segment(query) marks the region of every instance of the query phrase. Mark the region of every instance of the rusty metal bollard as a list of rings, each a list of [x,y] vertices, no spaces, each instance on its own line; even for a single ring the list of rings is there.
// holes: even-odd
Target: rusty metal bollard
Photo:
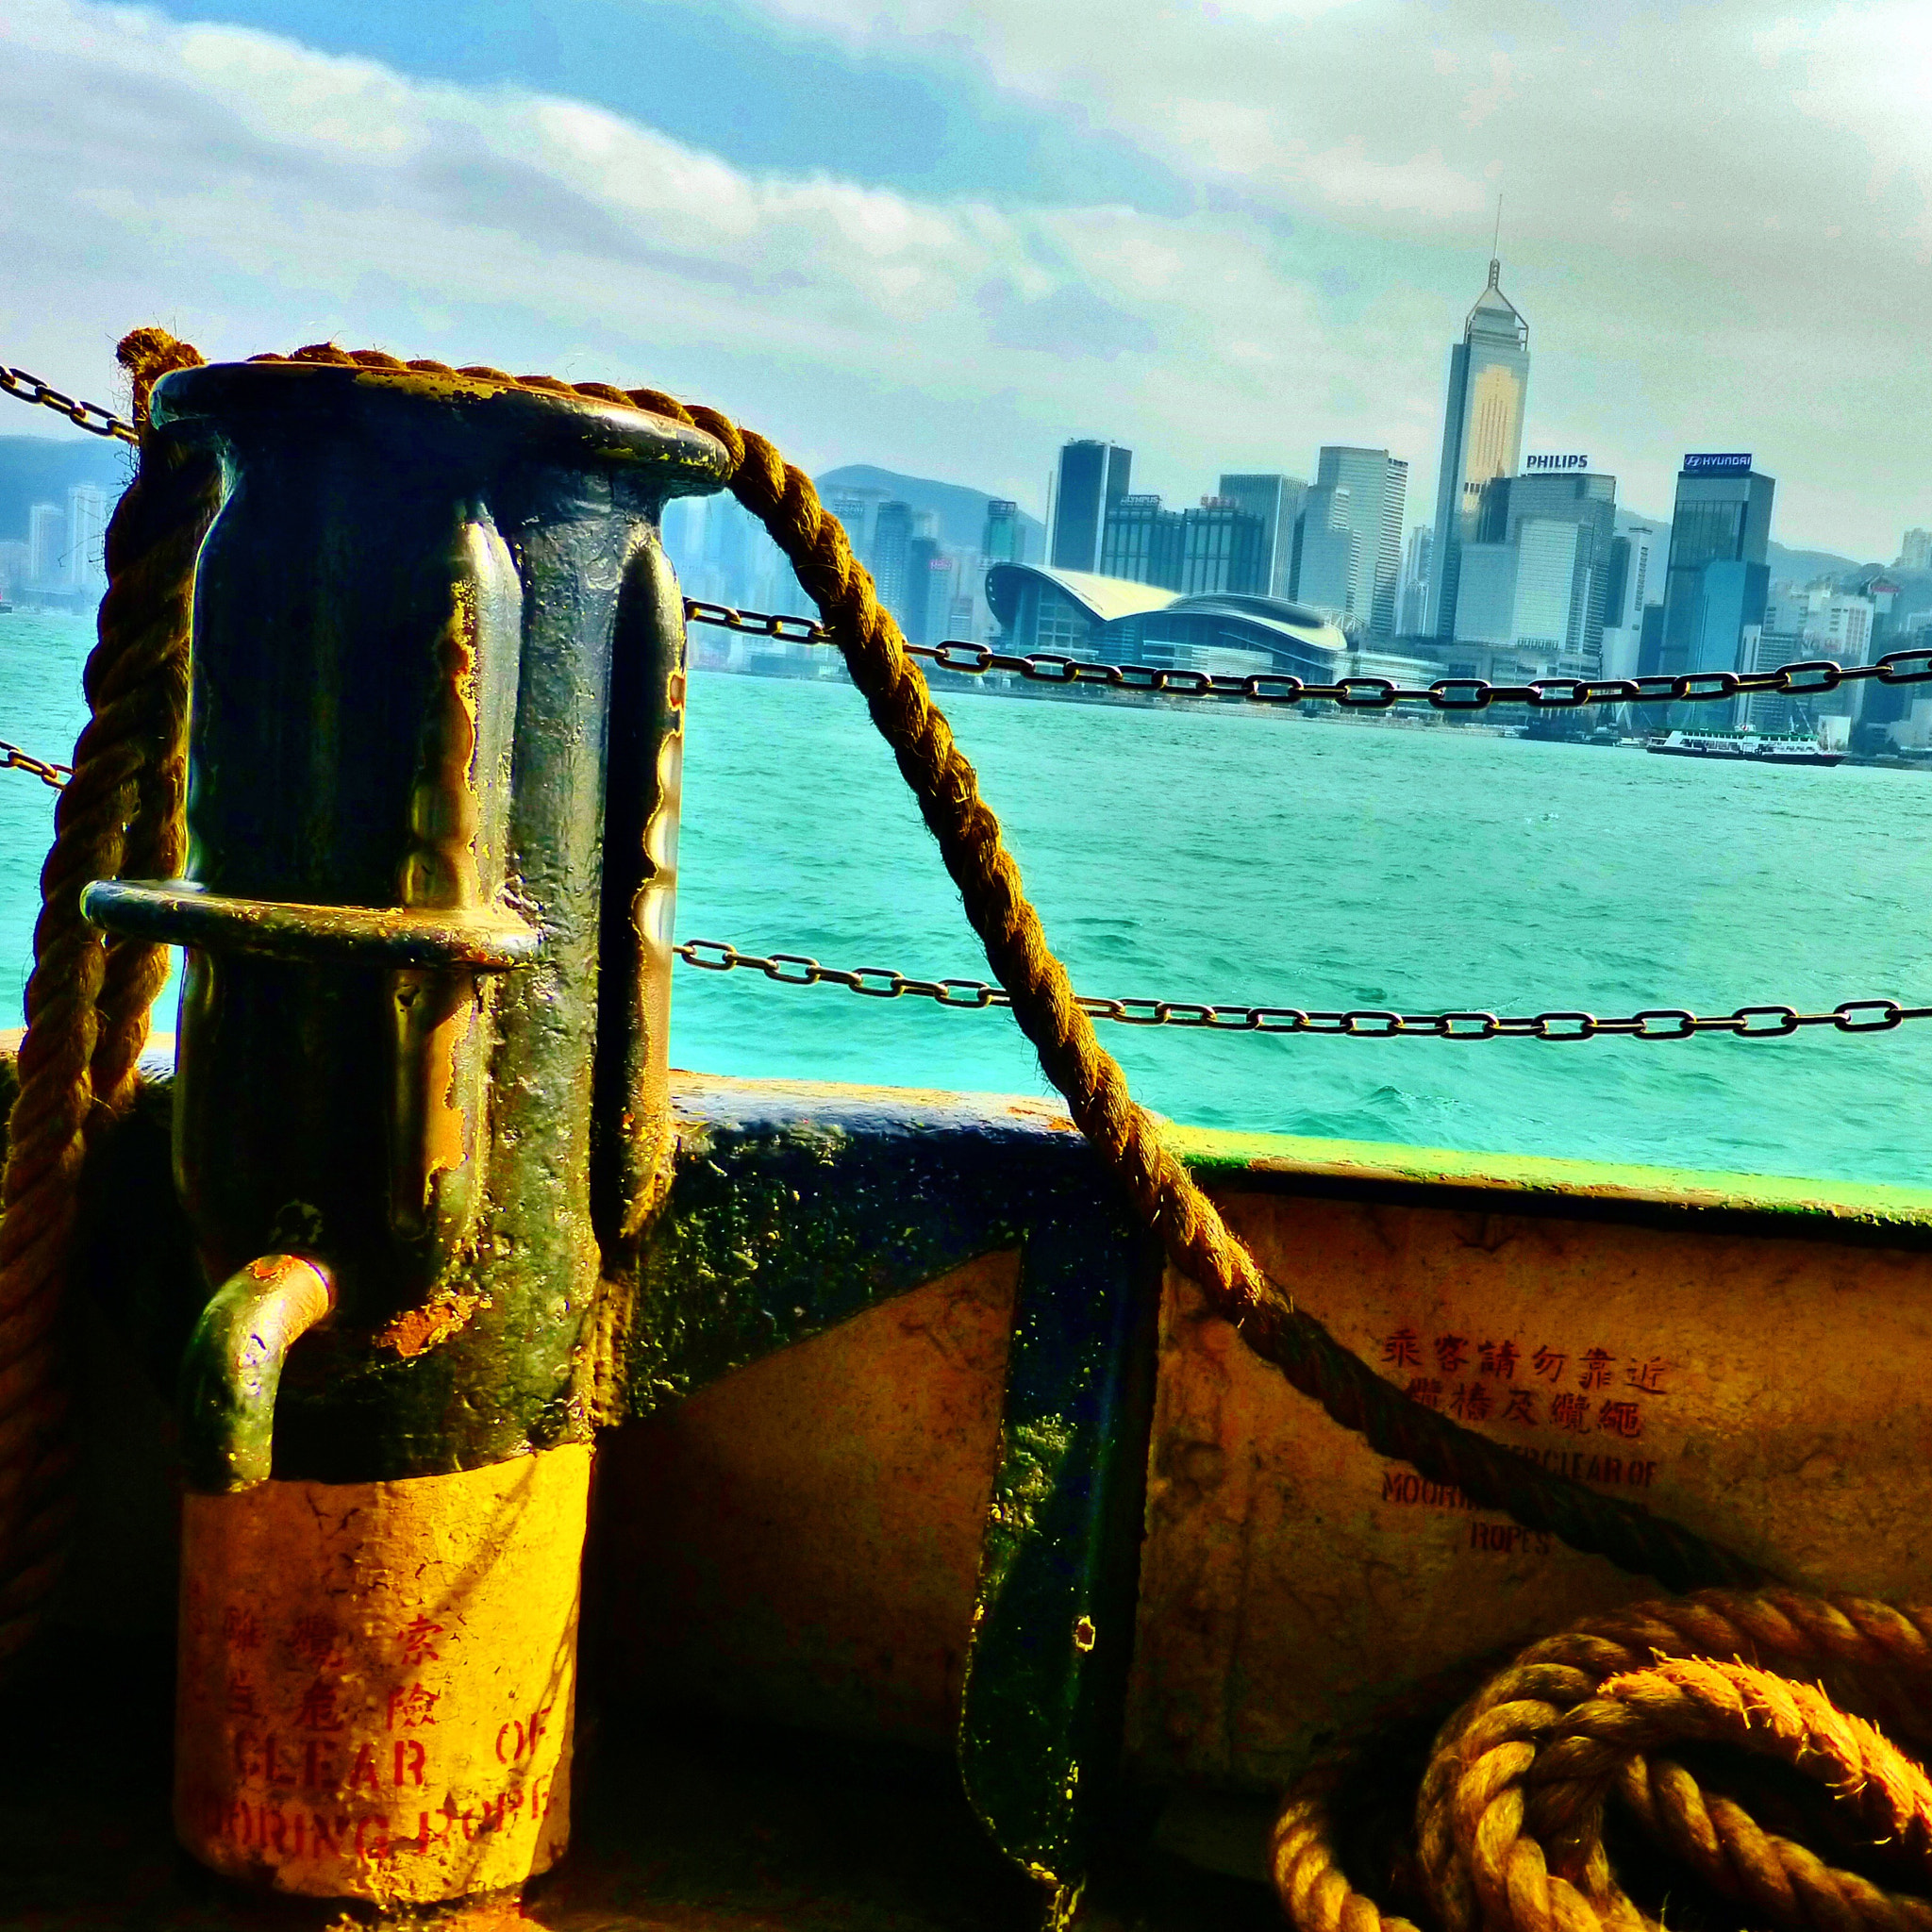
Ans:
[[[175,1174],[212,1294],[183,1365],[185,1507],[175,1815],[183,1843],[216,1870],[285,1891],[423,1902],[513,1884],[553,1863],[567,1840],[579,1574],[590,1463],[600,1250],[635,1235],[660,1184],[670,1134],[665,1055],[683,694],[682,603],[656,533],[668,496],[716,490],[726,459],[711,438],[638,410],[406,370],[251,363],[177,372],[156,390],[156,421],[219,448],[228,489],[198,565],[186,881],[93,885],[86,908],[105,927],[186,947],[175,1096]]]

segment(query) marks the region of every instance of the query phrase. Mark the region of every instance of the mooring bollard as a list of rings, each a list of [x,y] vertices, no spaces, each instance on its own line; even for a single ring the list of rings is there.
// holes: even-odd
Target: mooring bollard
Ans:
[[[183,1366],[184,1528],[175,1816],[184,1844],[216,1870],[291,1892],[426,1901],[512,1884],[552,1864],[567,1840],[579,1573],[586,1517],[600,1245],[633,1233],[651,1203],[669,1141],[665,1049],[683,693],[683,608],[656,530],[666,498],[718,488],[725,453],[704,434],[626,408],[411,371],[265,362],[180,371],[156,389],[155,421],[220,449],[228,489],[198,565],[192,675],[188,880],[90,887],[89,915],[113,930],[186,946],[175,1109],[175,1174],[213,1293]]]

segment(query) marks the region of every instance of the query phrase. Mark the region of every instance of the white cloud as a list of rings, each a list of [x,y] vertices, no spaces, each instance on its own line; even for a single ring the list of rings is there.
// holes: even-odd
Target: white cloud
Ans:
[[[1624,0],[1490,0],[1482,7],[1341,0],[1121,9],[1115,0],[979,0],[968,42],[949,0],[758,0],[791,24],[955,83],[963,63],[1041,110],[1133,145],[1193,187],[1199,212],[926,197],[818,173],[755,173],[588,102],[419,79],[268,35],[76,0],[14,0],[0,20],[0,243],[16,271],[0,289],[0,341],[9,360],[97,388],[113,337],[150,318],[227,356],[328,335],[396,350],[665,386],[732,408],[811,464],[865,458],[1038,497],[1053,447],[1068,433],[1118,435],[1141,451],[1136,482],[1196,494],[1221,467],[1307,468],[1320,441],[1385,442],[1410,459],[1418,499],[1432,483],[1444,351],[1479,283],[1493,192],[1505,189],[1507,284],[1533,323],[1532,440],[1593,453],[1641,508],[1663,509],[1677,450],[1753,446],[1781,478],[1778,535],[1878,552],[1932,508],[1920,494],[1932,408],[1915,366],[1929,240],[1923,85],[1932,71],[1932,30],[1921,0],[1796,13],[1746,0],[1640,8]]]
[[[326,335],[397,350],[661,384],[717,401],[821,460],[867,457],[1036,491],[1054,445],[1070,429],[1099,427],[1163,447],[1182,486],[1207,489],[1221,453],[1255,457],[1257,410],[1288,448],[1307,436],[1267,385],[1318,328],[1310,296],[1235,214],[1179,222],[1116,208],[1005,208],[987,203],[940,205],[827,177],[755,175],[582,101],[410,80],[364,60],[330,58],[273,36],[66,0],[21,0],[0,27],[0,169],[14,189],[5,246],[34,273],[2,310],[9,360],[99,385],[103,349],[123,327],[158,315],[213,354],[238,355]],[[1353,371],[1347,354],[1324,374],[1331,384]]]
[[[1405,311],[1395,287],[1406,281],[1436,292],[1424,351],[1396,349],[1384,384],[1411,393],[1458,310],[1465,260],[1481,258],[1495,192],[1506,192],[1505,257],[1533,327],[1532,408],[1552,443],[1600,450],[1624,466],[1644,501],[1660,507],[1674,456],[1622,440],[1638,382],[1669,440],[1681,445],[1712,428],[1757,444],[1783,475],[1780,526],[1878,553],[1903,520],[1924,520],[1932,403],[1916,371],[1932,234],[1932,8],[1918,0],[1794,6],[1784,0],[1341,0],[1127,6],[1109,0],[974,0],[971,42],[948,36],[951,0],[744,0],[883,59],[971,62],[998,86],[1136,145],[1217,197],[1300,223],[1305,263],[1322,250],[1347,263],[1382,242],[1379,274],[1357,275],[1391,322]]]

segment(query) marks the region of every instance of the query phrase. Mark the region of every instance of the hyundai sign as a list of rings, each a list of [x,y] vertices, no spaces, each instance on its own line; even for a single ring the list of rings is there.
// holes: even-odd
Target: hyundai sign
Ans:
[[[1748,473],[1752,467],[1753,458],[1750,453],[1707,453],[1703,454],[1688,454],[1684,457],[1682,473],[1687,475]]]
[[[1531,454],[1525,459],[1526,472],[1564,472],[1576,473],[1587,472],[1589,468],[1589,456],[1582,454]]]

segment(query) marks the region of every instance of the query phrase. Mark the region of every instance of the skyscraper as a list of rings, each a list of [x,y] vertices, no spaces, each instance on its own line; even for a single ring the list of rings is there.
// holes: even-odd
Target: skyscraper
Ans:
[[[940,641],[929,634],[934,576],[943,566],[942,551],[936,536],[921,533],[912,536],[907,547],[903,587],[896,600],[889,603],[908,642],[924,643]]]
[[[1437,503],[1432,590],[1426,630],[1445,640],[1456,637],[1461,546],[1479,540],[1485,485],[1514,474],[1520,462],[1529,361],[1527,325],[1499,287],[1500,261],[1491,258],[1488,285],[1467,317],[1463,340],[1452,346]]]
[[[1527,587],[1531,525],[1569,525],[1576,533],[1568,549],[1570,614],[1557,631],[1559,653],[1596,668],[1601,659],[1615,531],[1615,478],[1597,472],[1572,472],[1561,474],[1532,473],[1491,486],[1505,541],[1518,544],[1524,553],[1519,567],[1519,598]],[[1524,639],[1542,641],[1552,634],[1541,611],[1531,625],[1519,617],[1517,627]],[[1550,568],[1559,538],[1537,537],[1541,568]]]
[[[1025,534],[1016,500],[989,499],[980,549],[987,564],[1025,561]]]
[[[1609,577],[1606,593],[1605,626],[1635,629],[1641,625],[1642,609],[1660,600],[1656,591],[1657,532],[1650,525],[1633,525],[1612,541]]]
[[[1418,525],[1409,530],[1406,550],[1398,630],[1404,635],[1416,636],[1424,634],[1426,622],[1432,573],[1433,533],[1429,527]]]
[[[1185,596],[1213,593],[1267,594],[1264,521],[1230,497],[1210,497],[1182,514],[1182,551],[1180,589]]]
[[[1655,661],[1641,664],[1643,675],[1676,675],[1693,670],[1737,670],[1744,628],[1763,625],[1769,580],[1766,557],[1775,480],[1754,471],[1749,454],[1698,455],[1687,455],[1678,478],[1670,545],[1663,620]]]
[[[1317,480],[1305,498],[1294,596],[1305,602],[1339,610],[1358,620],[1358,627],[1372,637],[1388,638],[1395,634],[1408,465],[1385,450],[1324,445],[1319,455]],[[1331,590],[1339,557],[1332,533],[1344,527],[1353,537],[1343,599],[1315,594],[1317,590]]]
[[[1177,591],[1181,588],[1186,526],[1181,512],[1166,509],[1157,494],[1126,494],[1116,500],[1109,508],[1105,525],[1101,569],[1103,575]]]
[[[878,598],[896,616],[904,605],[908,584],[909,549],[914,537],[914,516],[910,505],[896,499],[881,504],[874,515],[869,562]]]
[[[825,490],[823,499],[825,508],[838,517],[844,527],[853,555],[861,558],[868,555],[871,537],[870,521],[876,507],[887,498],[888,491],[844,485]]]
[[[1235,503],[1243,510],[1263,519],[1263,531],[1257,589],[1260,593],[1286,599],[1291,594],[1294,521],[1301,508],[1308,486],[1301,478],[1270,473],[1266,474],[1224,474],[1220,477],[1216,495]]]
[[[66,562],[67,583],[75,590],[89,590],[104,581],[104,541],[108,512],[107,493],[99,485],[84,484],[71,487],[67,494]]]
[[[1900,554],[1895,562],[1895,569],[1924,570],[1932,567],[1932,531],[1916,527],[1907,530],[1904,534]]]
[[[1062,447],[1056,472],[1050,518],[1049,563],[1053,568],[1092,573],[1099,571],[1107,514],[1113,504],[1128,493],[1132,453],[1124,447],[1100,441],[1074,441]]]
[[[62,580],[65,554],[65,517],[56,503],[38,503],[30,507],[27,539],[27,582],[32,587],[45,589],[55,588]]]
[[[1340,618],[1349,616],[1360,546],[1351,522],[1351,493],[1347,486],[1316,486],[1307,491],[1301,511],[1296,520],[1291,597]]]
[[[1657,600],[1661,571],[1661,547],[1657,530],[1646,525],[1633,525],[1612,540],[1604,610],[1604,629],[1599,675],[1606,678],[1629,678],[1638,675],[1641,658],[1641,640],[1644,610]]]

